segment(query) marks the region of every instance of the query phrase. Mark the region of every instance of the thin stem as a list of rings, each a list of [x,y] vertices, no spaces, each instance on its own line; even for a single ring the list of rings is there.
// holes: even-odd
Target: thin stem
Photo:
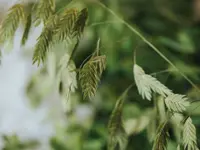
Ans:
[[[133,62],[135,66],[136,63],[136,57],[137,47],[136,47],[133,53]]]
[[[70,61],[74,56],[77,49],[79,45],[79,40],[78,40],[74,48],[71,53],[68,64]]]
[[[134,83],[133,83],[129,85],[124,91],[119,98],[120,99],[125,96],[127,96],[127,94],[131,88],[136,84]],[[121,103],[124,103],[124,99],[125,100],[124,98]]]
[[[165,73],[176,71],[176,70],[175,70],[168,69],[164,70],[152,73],[149,75],[155,75]]]
[[[94,52],[88,56],[81,64],[79,68],[83,68],[82,67],[87,60],[92,56],[94,56],[95,52]],[[97,47],[96,52],[97,50],[97,55],[99,55],[100,47],[100,37],[97,42]]]
[[[97,57],[99,55],[100,51],[100,37],[97,42]]]
[[[136,54],[137,50],[139,47],[141,43],[138,43],[135,48],[135,49],[133,53],[133,63],[136,64]]]
[[[93,23],[87,26],[88,27],[92,27],[100,25],[110,24],[121,23],[118,21],[105,21],[101,22]]]
[[[177,70],[180,74],[182,76],[195,88],[200,92],[200,90],[189,78],[174,65],[164,54],[160,52],[158,48],[157,48],[150,42],[140,33],[134,28],[129,24],[121,18],[117,16],[115,12],[110,9],[102,3],[98,1],[94,1],[98,4],[103,8],[105,9],[119,20],[122,24],[126,25],[129,29],[139,37],[149,46],[159,55],[168,63]]]
[[[81,64],[79,68],[83,68],[82,67],[87,60],[93,55],[93,53],[91,54],[89,56],[88,55],[86,59],[85,57],[85,59]]]

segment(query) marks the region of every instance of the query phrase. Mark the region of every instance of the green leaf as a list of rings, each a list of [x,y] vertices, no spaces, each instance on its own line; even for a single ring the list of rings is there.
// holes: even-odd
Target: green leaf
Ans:
[[[160,37],[158,40],[160,43],[170,48],[171,48],[176,51],[187,54],[191,54],[195,52],[195,49],[193,41],[190,39],[189,35],[184,32],[180,32],[178,35],[177,40],[174,40],[167,37]]]
[[[178,39],[182,48],[182,52],[184,53],[191,54],[195,52],[195,49],[194,44],[189,35],[185,32],[180,32],[178,35]]]

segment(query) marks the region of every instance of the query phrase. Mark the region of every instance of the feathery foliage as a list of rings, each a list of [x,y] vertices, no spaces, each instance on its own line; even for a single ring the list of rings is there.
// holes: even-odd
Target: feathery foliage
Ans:
[[[108,146],[108,150],[115,150],[117,147],[120,150],[125,150],[127,145],[128,139],[128,138],[123,125],[122,114],[123,105],[128,92],[131,87],[130,85],[129,88],[127,88],[119,98],[116,103],[109,120],[108,126],[109,136]]]
[[[185,95],[176,94],[173,94],[169,95],[169,96],[165,98],[165,103],[168,109],[173,112],[180,112],[180,113],[185,111],[187,109],[185,108],[189,106],[189,101],[187,101],[187,97],[186,99]]]
[[[45,24],[47,23],[50,17],[54,15],[55,11],[55,0],[39,0],[39,2],[40,3],[36,4],[36,12],[35,17],[36,17],[34,22],[36,22],[36,26],[40,24],[41,22],[41,21]]]
[[[15,5],[11,7],[8,11],[8,13],[5,18],[2,22],[0,29],[0,42],[3,43],[8,40],[12,39],[21,21],[24,22],[25,18],[24,6],[21,4],[15,4]]]
[[[192,120],[189,116],[185,121],[183,128],[183,141],[184,149],[188,148],[186,149],[188,150],[198,150],[197,145],[196,129],[192,122]]]
[[[142,97],[143,99],[147,98],[145,99],[151,100],[152,96],[152,91],[161,95],[165,97],[167,96],[165,95],[169,95],[173,92],[169,89],[155,78],[147,74],[145,74],[144,70],[139,66],[136,64],[135,63],[133,69],[134,77],[139,93]]]
[[[91,99],[94,95],[95,96],[98,84],[100,80],[102,74],[106,67],[106,56],[104,55],[99,55],[99,44],[100,40],[99,40],[97,45],[97,49],[93,54],[89,60],[85,63],[79,72],[79,77],[80,83],[83,93],[83,97],[85,98],[87,97]]]
[[[161,124],[160,125],[158,128],[156,137],[154,142],[153,149],[154,150],[166,150],[167,142],[167,138],[169,135],[167,130],[168,120],[163,123]]]

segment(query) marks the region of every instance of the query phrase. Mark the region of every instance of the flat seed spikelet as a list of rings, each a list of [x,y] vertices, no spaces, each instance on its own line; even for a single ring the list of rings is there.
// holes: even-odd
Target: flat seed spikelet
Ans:
[[[40,24],[42,20],[43,24],[46,24],[49,18],[54,15],[55,11],[55,0],[39,0],[39,3],[37,4],[35,17],[36,26]]]
[[[29,33],[31,26],[31,20],[32,22],[31,15],[32,17],[31,12],[27,17],[27,19],[24,32],[22,38],[21,45],[25,45],[26,42],[28,38]]]
[[[79,12],[79,13],[78,17],[75,23],[73,30],[74,35],[72,36],[75,36],[80,37],[83,32],[85,26],[88,16],[88,10],[89,9],[85,8],[83,9]]]
[[[144,99],[151,100],[152,96],[152,91],[161,95],[164,97],[166,97],[168,95],[172,94],[172,91],[169,89],[155,78],[150,75],[146,74],[142,68],[136,64],[134,64],[133,71],[134,77],[139,93],[142,97]]]
[[[189,150],[200,150],[197,147],[197,140],[196,133],[196,129],[192,122],[192,119],[189,117],[188,117],[184,124],[183,129],[183,141],[184,149],[188,148],[186,149]]]
[[[94,95],[95,96],[98,84],[103,71],[106,67],[106,56],[104,55],[101,56],[91,57],[89,61],[85,63],[83,67],[80,71],[79,74],[79,78],[80,82],[84,97],[85,98],[87,97],[91,99]]]
[[[55,39],[56,43],[58,41],[70,41],[71,37],[72,39],[73,29],[74,27],[77,19],[78,13],[79,12],[75,9],[68,9],[70,10],[63,11],[65,12],[61,14],[59,22],[57,24],[55,31],[54,31],[56,36]]]
[[[56,24],[58,20],[58,16],[56,15],[55,15],[51,17],[47,23],[47,24],[44,28],[42,32],[38,38],[37,41],[34,52],[33,59],[33,64],[37,62],[38,62],[38,66],[42,60],[43,63],[45,59],[46,53],[50,47],[53,42],[52,43],[53,39],[53,30],[56,26]]]
[[[22,4],[15,4],[15,5],[11,7],[8,11],[8,13],[4,19],[1,24],[0,31],[0,42],[3,43],[8,40],[13,38],[16,30],[17,30],[18,27],[21,21],[23,22],[25,20],[25,16],[24,7]]]
[[[61,59],[59,63],[59,68],[60,68],[58,72],[59,82],[59,91],[65,112],[70,112],[71,110],[71,94],[76,91],[77,85],[77,77],[76,79],[77,74],[75,70],[76,68],[75,64],[71,59],[70,61],[70,56],[67,54],[65,54]]]
[[[61,18],[57,26],[56,33],[56,41],[59,40],[63,41],[65,40],[70,41],[71,38],[75,38],[79,39],[84,29],[86,22],[86,21],[88,17],[88,13],[87,8],[82,9],[79,13],[76,9],[72,8],[72,9],[67,10],[62,13],[60,18]]]
[[[153,149],[154,150],[166,150],[167,142],[167,138],[169,135],[167,131],[167,125],[168,121],[163,122],[165,123],[160,124],[160,126],[158,128],[157,134],[154,142]]]
[[[76,76],[77,76],[75,63],[71,60],[70,61],[70,56],[67,54],[65,54],[61,59],[59,63],[59,68],[60,68],[58,72],[58,77],[59,75],[62,82],[64,88],[63,90],[70,88],[71,93],[72,92],[75,92],[75,90],[77,87],[77,81]]]
[[[125,98],[129,89],[130,88],[128,88],[117,101],[110,117],[108,125],[109,137],[108,146],[108,150],[115,150],[117,147],[120,150],[125,150],[127,145],[128,140],[128,137],[125,131],[123,124],[122,115],[122,111]]]
[[[99,52],[99,42],[98,40],[97,49],[92,56],[83,66],[80,70],[79,73],[79,79],[80,83],[83,93],[84,100],[87,96],[90,99],[95,96],[98,84],[100,80],[102,74],[106,67],[106,56],[104,55],[99,55],[98,50]]]
[[[165,98],[165,103],[169,111],[176,112],[180,112],[178,113],[184,112],[189,105],[190,104],[188,100],[185,96],[185,95],[176,94],[172,94],[168,96]]]

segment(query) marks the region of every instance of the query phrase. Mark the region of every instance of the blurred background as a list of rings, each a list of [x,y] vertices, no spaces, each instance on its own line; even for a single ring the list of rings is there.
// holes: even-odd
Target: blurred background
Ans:
[[[87,100],[83,100],[80,90],[73,95],[72,100],[72,112],[66,114],[61,102],[56,92],[49,90],[47,85],[32,89],[30,87],[30,83],[39,69],[36,65],[32,65],[32,58],[33,50],[37,37],[41,34],[42,26],[31,28],[31,33],[25,46],[21,48],[20,43],[23,31],[20,26],[16,33],[13,45],[8,44],[2,48],[2,56],[0,70],[0,149],[7,150],[30,150],[34,149],[41,150],[106,150],[108,135],[107,125],[111,113],[117,99],[128,86],[134,82],[133,71],[133,53],[137,48],[137,63],[149,74],[154,72],[155,77],[176,93],[185,94],[190,98],[192,104],[188,111],[192,112],[191,115],[194,123],[197,129],[197,136],[200,137],[200,106],[200,101],[200,94],[177,72],[137,36],[133,33],[116,18],[93,0],[72,1],[68,0],[56,0],[57,10],[61,9],[69,3],[70,7],[81,8],[87,7],[89,12],[89,18],[80,44],[75,55],[75,61],[77,68],[82,63],[84,59],[94,51],[98,38],[101,38],[101,53],[107,55],[107,66],[100,83],[96,97],[91,101]],[[146,37],[168,58],[200,88],[200,0],[103,0],[101,2],[114,11],[118,16],[122,18]],[[152,149],[152,142],[155,136],[159,121],[165,113],[163,99],[157,96],[155,101],[143,100],[139,95],[136,87],[133,87],[129,93],[124,106],[123,115],[125,129],[129,136],[129,140],[127,150],[148,150]],[[168,150],[176,150],[179,135],[178,134],[175,126],[172,121],[170,132],[170,138],[168,145]],[[17,2],[16,0],[0,0],[0,20],[4,16],[8,8]],[[39,82],[48,77],[44,76]]]

